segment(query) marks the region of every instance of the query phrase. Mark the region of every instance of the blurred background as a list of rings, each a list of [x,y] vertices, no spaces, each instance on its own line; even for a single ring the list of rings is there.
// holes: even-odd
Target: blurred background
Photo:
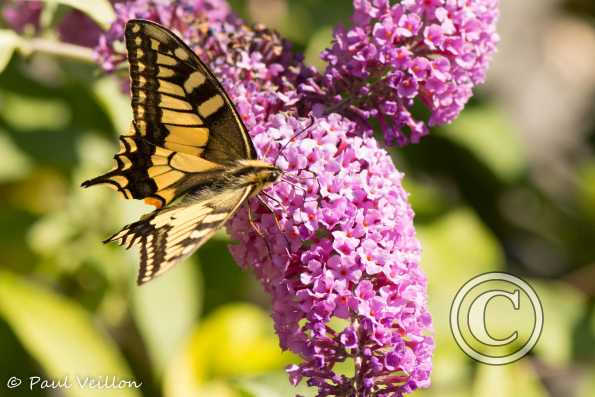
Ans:
[[[424,247],[422,266],[429,279],[429,301],[437,340],[431,389],[414,393],[418,396],[540,396],[595,397],[595,28],[595,3],[591,0],[502,0],[501,43],[487,80],[455,124],[436,129],[419,144],[402,149],[391,148],[397,168],[406,173],[406,184],[416,215],[417,230]],[[2,29],[0,39],[0,167],[0,396],[89,396],[95,392],[76,389],[48,390],[6,389],[9,376],[59,378],[67,374],[115,376],[144,382],[141,389],[97,391],[97,395],[164,397],[270,397],[314,394],[306,388],[293,389],[282,369],[297,358],[280,352],[268,313],[269,300],[251,274],[240,270],[227,252],[228,237],[221,232],[188,261],[141,289],[134,286],[138,255],[100,241],[147,210],[142,204],[123,201],[109,189],[80,190],[79,183],[110,168],[118,134],[126,131],[131,115],[128,98],[121,94],[118,81],[77,56],[64,57],[35,52],[26,57],[12,50],[13,34]],[[479,365],[467,357],[455,344],[448,325],[449,306],[456,291],[470,278],[486,271],[508,271],[523,277],[537,290],[545,310],[545,324],[541,339],[530,356],[502,368]],[[351,1],[281,0],[236,0],[230,2],[241,16],[277,29],[305,53],[308,63],[324,68],[317,55],[329,42],[333,25],[349,20]],[[71,1],[50,1],[41,14],[41,26],[22,24],[21,38],[36,34],[51,39],[61,19],[71,16]],[[78,34],[82,45],[97,39]],[[23,1],[0,0],[0,8]],[[0,28],[8,29],[6,12]]]

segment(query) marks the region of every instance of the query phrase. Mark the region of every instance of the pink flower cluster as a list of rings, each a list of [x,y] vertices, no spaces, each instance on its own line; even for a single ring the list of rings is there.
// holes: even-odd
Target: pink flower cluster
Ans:
[[[312,81],[302,88],[312,96],[320,96],[323,103],[331,105],[365,125],[371,117],[378,121],[388,143],[395,141],[400,145],[417,141],[428,132],[428,127],[453,122],[472,95],[472,88],[484,81],[487,68],[499,38],[496,32],[499,0],[402,0],[393,5],[387,0],[354,0],[355,13],[352,19],[354,25],[349,29],[339,26],[335,31],[333,44],[321,57],[329,63],[322,83]]]
[[[305,361],[288,369],[293,383],[297,384],[302,378],[308,378],[308,384],[317,387],[321,396],[354,396],[373,395],[396,396],[429,385],[433,341],[429,333],[432,327],[426,304],[426,280],[419,267],[420,249],[413,225],[413,214],[401,184],[402,175],[395,168],[388,154],[377,146],[369,131],[358,131],[356,124],[337,114],[318,118],[304,137],[288,145],[277,161],[291,183],[281,181],[267,192],[271,197],[267,204],[274,209],[274,215],[256,200],[250,204],[260,235],[250,227],[247,208],[234,218],[229,227],[232,237],[240,242],[231,249],[237,261],[254,270],[272,297],[275,325],[282,347],[300,355]],[[281,146],[310,123],[307,119],[272,115],[266,122],[253,128],[255,146],[270,160],[276,159]],[[336,372],[336,364],[346,361],[352,366],[355,377]],[[271,137],[278,143],[271,145]]]
[[[87,47],[94,47],[97,45],[101,32],[100,28],[90,17],[78,10],[70,10],[64,14],[56,28],[61,41]],[[21,33],[29,26],[33,33],[39,33],[42,12],[45,4],[41,1],[7,0],[1,11],[4,21],[14,30]]]

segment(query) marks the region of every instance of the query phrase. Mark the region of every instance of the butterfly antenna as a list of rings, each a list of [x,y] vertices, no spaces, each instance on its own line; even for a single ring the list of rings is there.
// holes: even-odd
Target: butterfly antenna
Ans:
[[[301,190],[303,192],[307,192],[307,189],[305,188],[304,187],[292,182],[286,178],[285,177],[280,180],[285,183],[286,183],[292,187],[297,190]]]
[[[248,220],[251,226],[259,236],[263,239],[271,264],[273,263],[272,251],[268,240],[260,228],[256,224],[253,219],[252,214],[251,206],[248,204]],[[281,232],[281,228],[278,219],[275,214],[266,202],[258,195],[257,197],[265,206],[272,214],[275,220],[276,225]],[[286,241],[287,247],[289,247],[289,242],[283,233],[280,233]]]
[[[285,211],[287,211],[287,209],[283,203],[281,201],[267,193],[263,191],[263,192],[260,193],[277,204]],[[274,216],[274,212],[266,202],[259,197],[260,201],[273,213]]]
[[[269,251],[269,256],[271,255],[270,248],[268,244],[268,241],[265,236],[261,229],[255,224],[250,203],[248,203],[248,221],[254,230],[264,241],[268,251]]]
[[[313,126],[315,120],[312,114],[309,115],[310,120],[309,124],[304,128],[297,133],[284,144],[281,148],[277,155],[273,164],[276,164],[278,159],[285,149],[292,143],[301,135],[307,131],[307,130]]]

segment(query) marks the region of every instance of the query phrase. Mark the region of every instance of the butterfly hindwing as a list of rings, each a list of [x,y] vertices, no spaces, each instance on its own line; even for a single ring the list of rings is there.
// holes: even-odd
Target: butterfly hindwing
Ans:
[[[143,219],[127,226],[106,241],[115,241],[128,248],[137,243],[140,247],[140,267],[138,279],[139,285],[147,282],[166,271],[178,262],[198,249],[218,229],[232,216],[251,193],[253,187],[246,187],[237,189],[230,189],[214,194],[204,193],[198,197],[192,197],[171,207],[155,211]]]

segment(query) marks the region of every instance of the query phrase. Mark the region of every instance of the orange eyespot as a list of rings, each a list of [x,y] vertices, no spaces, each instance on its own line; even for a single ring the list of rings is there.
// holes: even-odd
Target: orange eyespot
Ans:
[[[149,197],[144,199],[144,203],[148,205],[152,205],[156,207],[156,209],[160,209],[162,206],[162,201],[158,199],[151,197]]]

